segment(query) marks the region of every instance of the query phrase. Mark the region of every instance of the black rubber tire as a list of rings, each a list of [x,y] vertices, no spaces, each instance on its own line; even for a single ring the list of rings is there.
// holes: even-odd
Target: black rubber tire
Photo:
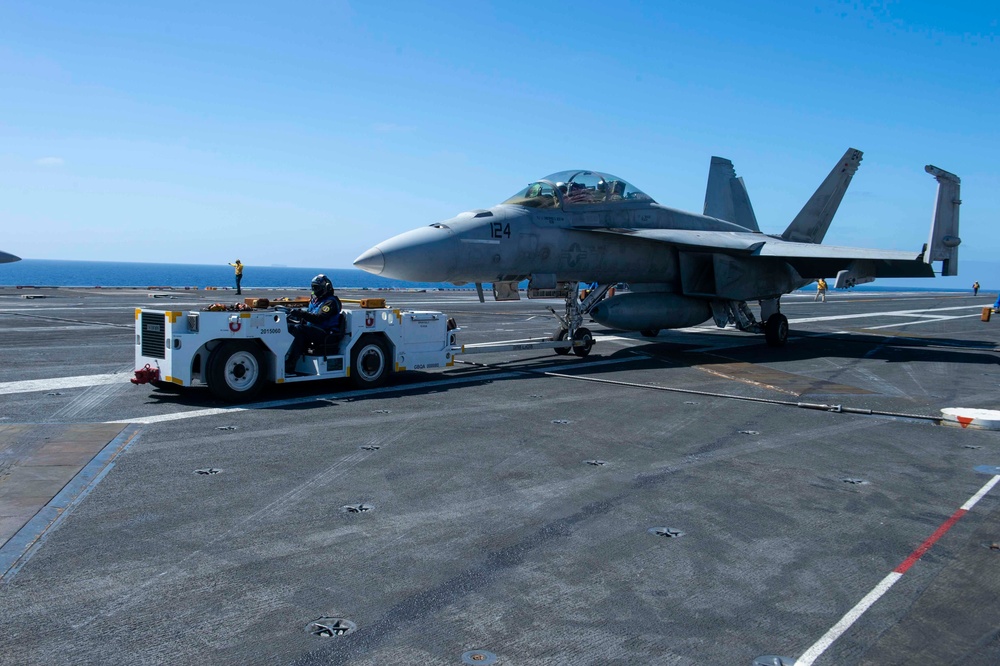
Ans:
[[[787,319],[782,313],[775,313],[770,316],[765,324],[765,338],[768,345],[772,347],[783,347],[787,341],[789,328]]]
[[[225,401],[235,403],[249,401],[257,395],[266,383],[264,355],[259,345],[249,341],[234,340],[222,343],[208,357],[206,377],[209,389],[217,397]]]
[[[160,380],[149,381],[151,385],[158,390],[162,391],[175,393],[180,392],[181,388],[180,386],[171,382]]]
[[[582,346],[573,346],[573,353],[579,357],[583,358],[589,355],[593,346],[594,342],[593,336],[590,330],[586,328],[578,328],[574,335],[574,341],[582,341],[586,344]]]
[[[383,338],[368,336],[361,338],[351,351],[351,379],[358,388],[364,389],[375,388],[385,383],[392,371],[392,358],[388,346]]]
[[[559,355],[568,355],[572,349],[569,347],[558,347],[554,348],[554,352]],[[565,339],[568,331],[565,329],[561,329],[554,338],[557,341],[561,341]]]
[[[641,335],[645,337],[656,337],[659,335],[660,329],[644,329],[640,331]]]

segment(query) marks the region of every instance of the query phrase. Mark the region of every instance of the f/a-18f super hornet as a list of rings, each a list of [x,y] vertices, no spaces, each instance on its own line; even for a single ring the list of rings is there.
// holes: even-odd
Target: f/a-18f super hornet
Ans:
[[[15,255],[0,251],[0,263],[10,263],[20,261],[20,257],[15,256]]]
[[[919,251],[894,251],[820,245],[862,158],[862,151],[849,149],[781,235],[761,233],[744,183],[728,159],[712,157],[703,214],[685,212],[656,203],[651,197],[621,178],[596,171],[575,170],[559,172],[533,182],[499,205],[465,212],[453,218],[395,236],[364,252],[354,263],[358,268],[391,278],[428,282],[475,283],[482,301],[482,282],[492,282],[496,300],[518,300],[518,282],[528,279],[527,298],[565,298],[566,309],[554,338],[586,341],[586,353],[593,338],[582,325],[585,314],[608,327],[654,336],[662,329],[690,327],[713,319],[719,328],[732,324],[742,331],[763,333],[769,345],[784,346],[788,333],[788,320],[780,311],[780,297],[821,278],[836,276],[836,288],[844,288],[886,277],[934,277],[933,261],[942,261],[941,275],[957,276],[960,178],[934,166],[924,167],[939,183],[929,242]],[[605,298],[610,286],[627,282],[629,292]],[[577,296],[579,282],[597,284],[582,300]],[[761,319],[756,319],[747,302],[758,301]]]

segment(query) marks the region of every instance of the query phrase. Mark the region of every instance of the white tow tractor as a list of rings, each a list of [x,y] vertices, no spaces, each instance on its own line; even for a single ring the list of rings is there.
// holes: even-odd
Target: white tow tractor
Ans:
[[[285,384],[348,377],[360,388],[376,387],[385,382],[392,373],[452,366],[457,345],[455,323],[441,312],[399,310],[386,307],[382,298],[358,301],[362,309],[343,310],[339,328],[323,344],[310,344],[296,365],[294,374],[285,375],[284,361],[293,337],[288,331],[287,310],[280,308],[210,311],[171,311],[140,308],[135,309],[136,332],[135,347],[136,371],[133,383],[150,383],[159,387],[206,385],[217,397],[230,402],[250,401],[267,383]]]

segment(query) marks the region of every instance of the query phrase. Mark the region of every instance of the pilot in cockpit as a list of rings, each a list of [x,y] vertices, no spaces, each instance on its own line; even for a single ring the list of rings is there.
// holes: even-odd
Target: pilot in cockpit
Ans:
[[[568,185],[568,190],[565,195],[566,202],[574,203],[578,203],[586,201],[589,199],[587,189],[583,184],[575,182],[570,182]]]

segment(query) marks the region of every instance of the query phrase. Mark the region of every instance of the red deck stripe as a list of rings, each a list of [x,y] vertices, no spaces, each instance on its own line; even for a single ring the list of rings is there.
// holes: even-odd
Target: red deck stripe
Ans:
[[[931,548],[933,544],[947,532],[961,517],[968,512],[964,509],[959,509],[947,520],[905,560],[893,571],[902,575]]]

